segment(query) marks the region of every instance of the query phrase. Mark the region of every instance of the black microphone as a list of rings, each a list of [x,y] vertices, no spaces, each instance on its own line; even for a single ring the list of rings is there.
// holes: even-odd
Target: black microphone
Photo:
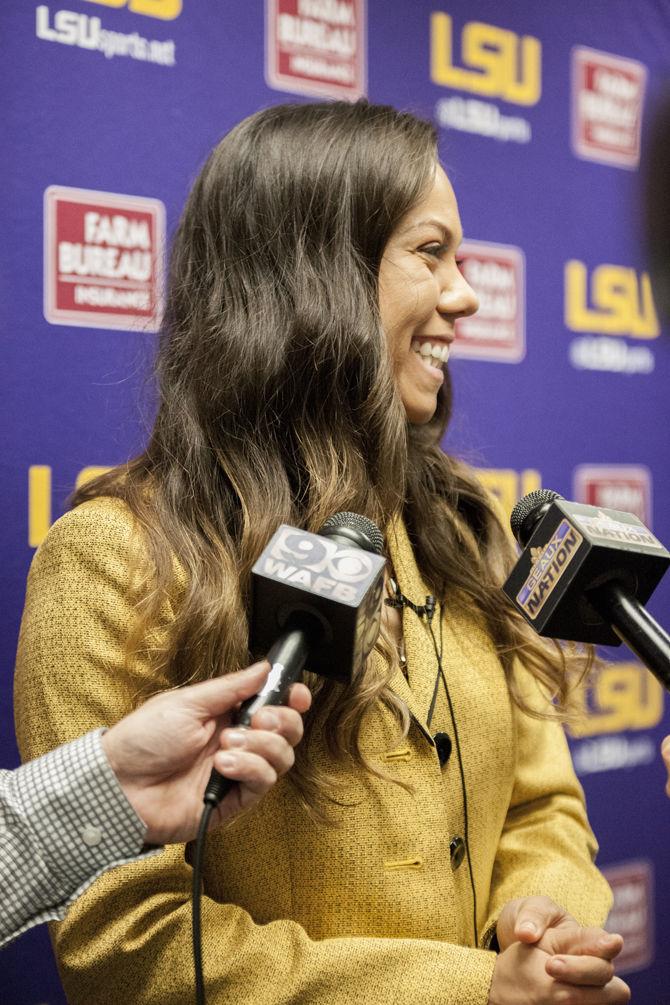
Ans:
[[[512,531],[524,549],[502,590],[538,634],[560,639],[604,645],[619,645],[622,640],[655,675],[666,689],[670,690],[670,637],[643,606],[670,565],[670,553],[635,515],[628,513],[564,500],[558,493],[541,489],[527,495],[515,505],[511,518]]]
[[[300,675],[308,658],[310,671],[347,683],[360,671],[379,634],[385,561],[382,534],[372,521],[355,513],[343,512],[330,517],[316,535],[284,524],[280,526],[252,569],[252,613],[250,631],[250,649],[255,658],[265,654],[271,666],[265,685],[258,694],[242,703],[235,719],[236,724],[248,726],[254,713],[264,706],[284,704],[290,686]],[[213,770],[203,800],[215,806],[236,783]]]

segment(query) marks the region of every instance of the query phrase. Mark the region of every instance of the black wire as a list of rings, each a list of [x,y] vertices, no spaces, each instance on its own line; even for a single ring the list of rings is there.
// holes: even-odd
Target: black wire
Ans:
[[[437,697],[441,676],[439,670],[439,663],[438,665],[438,672],[436,676],[431,702],[426,721],[428,727],[430,727],[435,709]]]
[[[455,715],[447,682],[442,663],[443,641],[443,631],[442,604],[438,608],[440,632],[440,642],[439,651],[432,625],[432,618],[427,618],[427,622],[438,664],[438,674],[443,683],[453,729],[459,767],[464,813],[464,837],[473,902],[473,922],[474,948],[478,946],[477,919],[477,908],[476,895],[469,843],[469,829],[466,786],[459,739]]]
[[[202,968],[201,907],[202,863],[205,837],[207,832],[209,820],[214,807],[213,803],[206,803],[204,806],[196,842],[193,869],[192,904],[192,937],[195,978],[196,1005],[206,1005],[206,999]]]

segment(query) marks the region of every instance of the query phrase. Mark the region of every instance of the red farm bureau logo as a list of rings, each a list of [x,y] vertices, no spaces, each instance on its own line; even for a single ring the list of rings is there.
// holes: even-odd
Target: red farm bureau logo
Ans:
[[[44,311],[46,320],[53,324],[132,330],[155,331],[159,328],[162,307],[162,262],[165,227],[164,204],[154,199],[53,186],[45,191],[45,278]]]
[[[366,0],[266,0],[266,76],[269,86],[279,90],[309,95],[354,99],[366,94]]]
[[[647,527],[651,527],[652,513],[652,504],[651,473],[646,467],[629,465],[581,465],[574,471],[573,486],[573,497],[577,501],[600,508],[613,509],[632,513],[640,519]]]
[[[474,316],[459,319],[456,325],[456,337],[451,350],[454,356],[506,362],[518,362],[525,356],[525,265],[523,252],[517,247],[466,240],[461,246],[458,255],[462,273],[479,298],[479,310]]]
[[[603,868],[603,873],[613,891],[613,906],[606,924],[607,930],[621,934],[624,940],[623,950],[615,961],[616,972],[622,974],[647,968],[654,960],[654,911],[653,898],[654,878],[652,862],[641,860],[627,862]]]
[[[575,154],[581,158],[635,169],[639,164],[641,121],[647,74],[646,67],[637,61],[577,46],[572,53],[572,144]]]

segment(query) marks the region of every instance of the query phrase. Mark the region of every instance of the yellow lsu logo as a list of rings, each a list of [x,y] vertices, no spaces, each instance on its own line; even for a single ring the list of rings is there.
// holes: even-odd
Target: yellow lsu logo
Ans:
[[[569,260],[565,266],[565,325],[573,331],[617,335],[625,335],[642,339],[658,338],[660,328],[653,301],[650,279],[648,273],[642,273],[639,278],[634,269],[610,264],[603,264],[596,267],[591,275],[590,294],[592,307],[588,307],[588,278],[586,265],[579,260]]]
[[[653,728],[662,721],[664,708],[664,695],[662,685],[641,665],[634,662],[621,662],[609,664],[600,669],[588,689],[580,691],[581,713],[577,722],[570,725],[569,730],[573,737],[582,738],[628,730],[641,730]]]
[[[112,8],[119,8],[127,6],[130,11],[138,14],[164,20],[174,20],[182,11],[182,0],[87,0],[85,1]]]
[[[34,465],[29,467],[28,476],[28,542],[30,547],[38,547],[44,539],[52,522],[52,468],[47,465]],[[87,481],[111,469],[107,466],[87,466],[78,473],[75,484],[77,489]]]
[[[539,471],[532,469],[527,469],[520,472],[513,469],[477,469],[477,477],[487,490],[497,497],[505,516],[508,520],[517,501],[525,495],[541,487],[541,476]]]
[[[455,66],[453,60],[453,42],[452,19],[447,13],[434,12],[431,17],[431,78],[434,83],[482,95],[501,98],[511,103],[527,106],[535,105],[541,97],[541,42],[533,36],[520,37],[510,30],[477,21],[468,22],[463,28],[461,40],[462,61],[469,69]]]

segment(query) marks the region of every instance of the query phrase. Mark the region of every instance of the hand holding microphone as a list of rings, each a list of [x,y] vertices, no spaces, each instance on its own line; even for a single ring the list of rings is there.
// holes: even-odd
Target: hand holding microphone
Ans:
[[[101,740],[104,752],[129,802],[148,828],[145,839],[148,844],[161,844],[191,840],[196,835],[202,810],[202,794],[213,765],[225,773],[234,789],[218,808],[215,821],[219,824],[260,799],[293,764],[293,748],[302,738],[302,714],[310,707],[310,695],[305,685],[296,685],[287,697],[287,707],[259,713],[239,744],[235,742],[238,731],[229,729],[234,711],[239,702],[254,695],[267,678],[267,665],[258,664],[245,670],[156,695],[104,733]]]
[[[345,512],[328,518],[318,535],[285,525],[281,525],[252,569],[252,615],[250,633],[250,650],[257,656],[267,653],[270,670],[266,683],[257,696],[243,703],[236,718],[238,725],[248,725],[252,715],[265,706],[283,704],[288,689],[301,673],[309,658],[309,670],[346,683],[360,671],[379,634],[385,560],[382,555],[383,537],[373,522],[357,514]],[[213,770],[204,798],[205,803],[216,806],[233,784]]]
[[[382,555],[383,535],[371,520],[357,514],[345,512],[328,518],[318,535],[282,524],[252,569],[252,615],[250,631],[250,650],[256,655],[267,653],[270,670],[266,683],[256,696],[242,703],[235,722],[243,727],[264,713],[265,707],[283,704],[291,686],[309,660],[309,670],[346,683],[359,673],[376,641],[380,626],[385,560]],[[210,815],[235,783],[213,769],[204,796],[204,807],[193,860],[192,919],[196,1003],[205,1005],[206,997],[202,963],[200,904],[204,836]]]

